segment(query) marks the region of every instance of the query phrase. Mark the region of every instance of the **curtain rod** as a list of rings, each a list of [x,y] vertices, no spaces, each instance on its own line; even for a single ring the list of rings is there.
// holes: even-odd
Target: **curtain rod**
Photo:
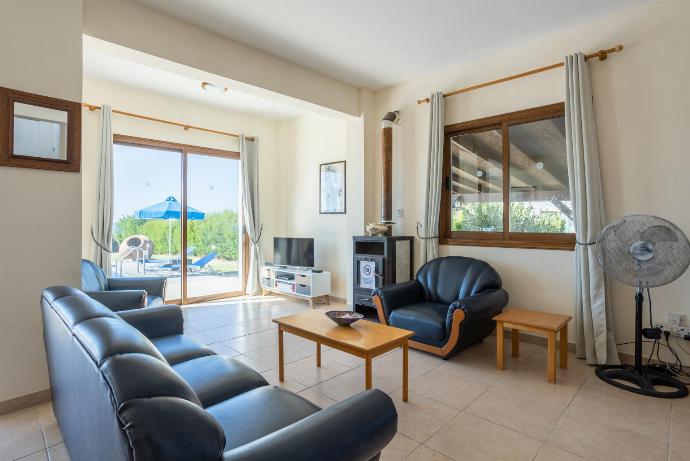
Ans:
[[[444,94],[444,98],[455,95],[490,86],[512,80],[539,73],[564,66],[564,61],[535,69],[534,69],[521,73],[512,75],[495,80],[455,90]],[[610,53],[619,52],[623,50],[623,45],[620,44],[614,47],[602,50],[585,55],[585,59],[588,60],[592,58],[599,58],[599,60],[605,60]],[[429,97],[417,100],[417,104],[430,103],[430,99]]]
[[[111,109],[113,113],[135,118],[166,124],[181,127],[185,130],[196,130],[231,137],[240,138],[239,134],[210,129],[172,121],[152,117],[123,111],[114,109]],[[81,103],[83,107],[87,108],[91,111],[100,110],[100,106],[85,103]],[[252,141],[256,138],[253,137],[245,136],[245,139]]]

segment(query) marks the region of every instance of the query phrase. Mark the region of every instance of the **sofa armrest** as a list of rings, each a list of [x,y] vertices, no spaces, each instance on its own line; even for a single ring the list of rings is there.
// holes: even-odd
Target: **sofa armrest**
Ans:
[[[465,320],[470,323],[478,320],[489,319],[500,313],[507,304],[509,299],[508,292],[501,288],[499,289],[489,289],[475,295],[458,300],[452,303],[449,308],[446,320],[446,326],[449,331],[452,321],[454,312],[458,309],[464,310],[465,316]]]
[[[386,317],[396,308],[424,300],[424,293],[422,285],[416,280],[412,280],[403,283],[381,287],[374,291],[374,295],[380,297]]]
[[[339,461],[368,461],[381,452],[394,436],[397,430],[397,414],[394,404],[388,395],[379,390],[374,389],[357,395],[311,415],[287,427],[242,446],[226,451],[222,461],[248,461],[252,460],[273,461],[289,459],[293,461],[316,461],[320,460]]]
[[[145,307],[147,291],[143,290],[119,290],[117,291],[96,291],[86,292],[87,295],[114,311],[126,310]]]
[[[183,334],[184,319],[181,308],[177,305],[163,305],[161,306],[139,309],[120,311],[117,314],[124,320],[149,338],[179,334]]]
[[[136,289],[146,291],[148,295],[158,296],[164,299],[164,295],[167,279],[163,277],[128,277],[126,278],[108,278],[108,288],[111,290],[127,290]]]

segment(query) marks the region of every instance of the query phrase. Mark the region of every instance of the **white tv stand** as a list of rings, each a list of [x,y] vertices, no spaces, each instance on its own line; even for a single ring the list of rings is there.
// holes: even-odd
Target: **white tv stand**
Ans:
[[[289,266],[263,266],[261,269],[261,283],[264,295],[272,292],[286,295],[308,300],[311,307],[314,308],[314,301],[320,301],[330,305],[331,276],[330,272],[315,272],[310,269],[301,268]]]

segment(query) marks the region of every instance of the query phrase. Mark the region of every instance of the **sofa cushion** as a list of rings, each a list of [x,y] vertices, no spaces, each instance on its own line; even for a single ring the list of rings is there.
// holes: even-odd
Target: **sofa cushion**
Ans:
[[[91,319],[98,318],[119,318],[112,311],[97,301],[87,296],[81,294],[62,297],[53,301],[52,306],[55,311],[70,329],[81,322]]]
[[[116,355],[105,360],[101,368],[103,375],[108,382],[117,406],[130,400],[163,396],[168,397],[175,397],[187,400],[201,406],[201,402],[191,386],[165,362],[144,354],[131,353]],[[132,379],[133,376],[145,377],[145,379]]]
[[[154,345],[171,366],[188,360],[216,354],[213,351],[190,337],[182,335],[170,335],[150,339]]]
[[[238,361],[221,355],[211,355],[190,360],[177,364],[173,368],[193,389],[205,408],[255,388],[267,385],[267,381],[257,372]]]
[[[208,412],[214,417],[223,428],[226,439],[225,449],[229,450],[244,445],[281,429],[303,419],[320,410],[317,406],[300,396],[284,389],[274,386],[263,386],[239,395],[233,398],[207,408]],[[285,457],[289,458],[289,454],[285,453]]]
[[[429,302],[418,302],[401,307],[393,310],[390,316],[389,321],[390,325],[399,328],[410,330],[415,332],[415,336],[411,339],[416,340],[420,340],[425,343],[432,343],[437,344],[445,340],[446,335],[445,322],[449,307],[448,305]]]
[[[162,361],[166,360],[157,348],[143,334],[120,318],[99,317],[80,322],[73,329],[73,333],[98,366],[100,367],[107,358],[120,354],[137,353],[149,355]]]
[[[152,295],[147,295],[146,298],[146,307],[155,307],[160,306],[164,304],[163,300],[160,296]]]

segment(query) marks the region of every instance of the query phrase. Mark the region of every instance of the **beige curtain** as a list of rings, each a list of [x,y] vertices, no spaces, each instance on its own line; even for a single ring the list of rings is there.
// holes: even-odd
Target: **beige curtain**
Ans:
[[[96,190],[97,202],[92,224],[92,237],[97,241],[92,243],[92,256],[93,262],[102,268],[109,277],[111,274],[111,259],[110,252],[106,251],[112,249],[113,207],[113,193],[114,189],[113,170],[113,138],[111,116],[111,106],[103,105],[100,112],[100,130],[98,154],[98,172]]]
[[[576,349],[578,357],[586,358],[588,364],[620,364],[614,338],[611,312],[606,290],[606,279],[596,257],[594,242],[605,223],[602,189],[590,74],[584,54],[578,53],[565,58],[566,89],[565,108],[567,157],[571,197],[577,244],[575,254]]]
[[[249,272],[247,276],[246,294],[255,295],[261,293],[260,272],[263,261],[260,241],[262,229],[260,216],[259,187],[259,162],[258,153],[259,139],[254,137],[251,141],[242,135],[240,139],[240,151],[242,175],[242,198],[244,222],[250,242],[249,255],[244,255],[249,258]]]
[[[425,209],[421,235],[422,239],[421,263],[423,264],[439,256],[439,219],[442,184],[443,148],[444,138],[444,98],[442,92],[435,92],[430,97],[430,108],[429,143],[427,167]]]

